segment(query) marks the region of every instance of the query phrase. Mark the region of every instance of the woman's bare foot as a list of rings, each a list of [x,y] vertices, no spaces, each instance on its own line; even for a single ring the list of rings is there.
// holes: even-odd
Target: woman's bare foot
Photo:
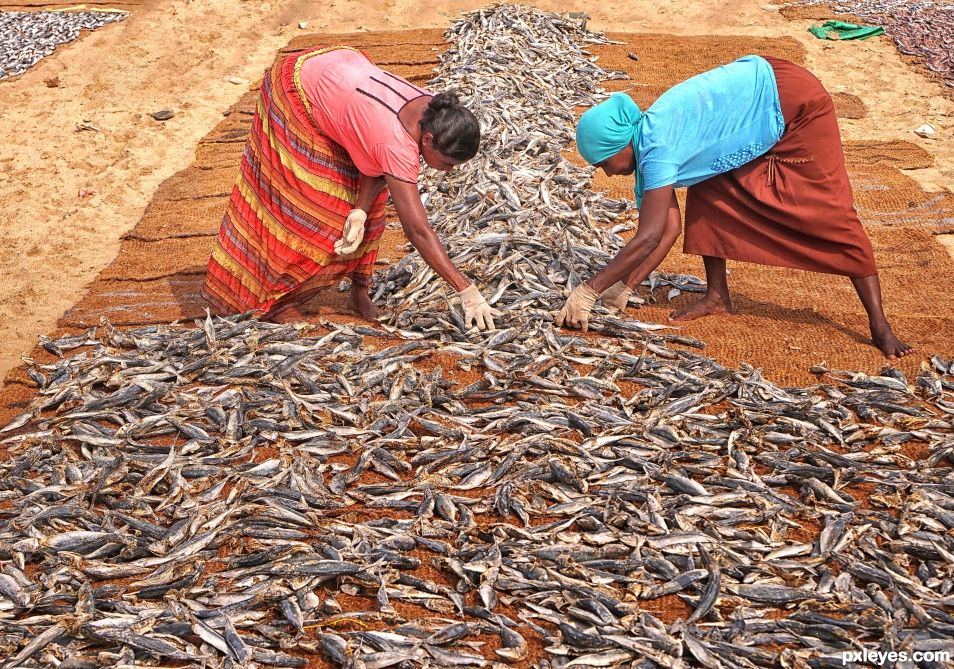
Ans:
[[[731,301],[726,297],[722,297],[718,292],[708,292],[705,297],[694,303],[673,311],[669,316],[669,320],[674,321],[687,321],[692,320],[706,316],[724,313],[729,313],[731,310]]]
[[[263,319],[278,324],[283,324],[307,322],[307,318],[299,309],[297,305],[290,305],[273,314],[266,315]]]
[[[912,346],[901,341],[897,337],[888,324],[879,329],[872,328],[871,331],[873,343],[890,360],[894,360],[904,356],[910,353],[914,350]]]
[[[357,289],[359,290],[352,290],[347,303],[347,307],[352,311],[364,319],[373,321],[379,318],[380,312],[371,300],[366,290]]]

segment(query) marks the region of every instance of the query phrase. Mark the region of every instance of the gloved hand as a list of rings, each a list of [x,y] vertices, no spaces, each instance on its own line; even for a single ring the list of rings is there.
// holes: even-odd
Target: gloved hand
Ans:
[[[629,297],[631,296],[633,291],[624,282],[620,281],[604,291],[599,297],[605,307],[612,311],[614,310],[620,314],[624,313],[628,304]]]
[[[593,307],[600,296],[584,282],[572,290],[567,300],[556,320],[556,324],[561,327],[565,325],[573,328],[581,328],[584,333],[588,330],[588,320]]]
[[[479,330],[495,329],[493,317],[503,315],[500,311],[490,307],[475,285],[472,283],[459,294],[464,312],[464,321],[467,328],[475,324]]]
[[[367,215],[362,209],[353,209],[349,214],[346,220],[341,238],[335,242],[334,250],[337,255],[347,255],[353,253],[358,247],[363,239],[365,230],[365,223],[367,219]]]

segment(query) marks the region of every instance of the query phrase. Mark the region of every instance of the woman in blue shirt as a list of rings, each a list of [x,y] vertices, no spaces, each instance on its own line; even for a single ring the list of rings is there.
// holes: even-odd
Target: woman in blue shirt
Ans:
[[[779,59],[749,56],[686,80],[663,94],[644,114],[626,94],[618,93],[583,114],[577,128],[577,145],[582,157],[609,175],[635,174],[635,194],[641,217],[637,234],[603,270],[572,291],[556,323],[586,329],[590,311],[599,298],[608,307],[623,311],[634,288],[661,263],[683,229],[674,187],[688,187],[683,251],[704,256],[708,287],[705,299],[671,313],[671,320],[688,320],[732,310],[726,275],[726,259],[849,276],[868,314],[873,343],[891,360],[912,350],[895,336],[882,310],[880,285],[871,245],[854,208],[833,102],[818,79],[802,67]]]

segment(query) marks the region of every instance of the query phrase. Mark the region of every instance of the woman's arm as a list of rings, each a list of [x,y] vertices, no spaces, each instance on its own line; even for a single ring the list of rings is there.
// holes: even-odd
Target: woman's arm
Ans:
[[[682,219],[679,205],[675,193],[673,193],[662,238],[655,250],[649,254],[645,260],[630,273],[623,283],[633,290],[656,269],[669,253],[676,241],[682,229]]]
[[[637,233],[620,251],[610,263],[587,282],[598,295],[617,282],[625,280],[634,269],[639,267],[659,246],[667,226],[667,221],[674,198],[674,187],[670,185],[645,191],[641,208]],[[675,214],[678,216],[678,207]]]
[[[648,190],[644,194],[637,233],[605,268],[590,279],[572,290],[556,319],[556,324],[561,327],[565,325],[587,331],[589,317],[593,307],[603,293],[628,277],[635,268],[639,268],[651,256],[657,265],[666,254],[655,253],[659,248],[664,235],[674,199],[674,186],[669,186]],[[608,293],[609,299],[616,302],[612,305],[620,311],[624,310],[631,289],[627,286],[616,287],[616,294]],[[674,212],[678,217],[678,208]]]
[[[361,174],[358,186],[358,196],[354,208],[363,210],[365,213],[369,213],[372,206],[379,193],[385,185],[385,181],[384,177],[374,177]]]
[[[470,286],[471,281],[460,272],[450,259],[439,238],[430,226],[416,185],[385,175],[385,179],[404,232],[410,242],[418,251],[427,264],[435,270],[439,276],[450,284],[458,293]]]

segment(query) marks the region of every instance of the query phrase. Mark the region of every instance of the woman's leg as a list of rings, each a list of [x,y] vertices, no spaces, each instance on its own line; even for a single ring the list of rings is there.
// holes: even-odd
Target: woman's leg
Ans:
[[[351,290],[348,302],[348,307],[358,315],[367,320],[375,320],[380,316],[380,312],[371,300],[369,295],[370,279],[369,275],[359,271],[355,271],[352,275],[352,283]]]
[[[327,284],[327,279],[323,282],[317,276],[305,281],[276,301],[262,319],[277,323],[308,322],[308,318],[301,310],[304,305],[318,294]]]
[[[707,281],[707,291],[705,297],[698,301],[685,307],[673,311],[669,318],[674,321],[687,321],[709,315],[731,312],[731,301],[727,285],[726,260],[718,257],[704,256],[703,258]]]
[[[269,312],[261,317],[261,320],[282,324],[293,323],[307,322],[308,318],[300,311],[300,304],[293,300],[284,299],[275,304]]]
[[[262,319],[278,323],[286,323],[307,321],[308,317],[301,312],[301,307],[329,284],[327,278],[317,282],[317,277],[302,284],[294,290],[282,297]],[[368,320],[375,320],[380,316],[380,312],[371,300],[369,294],[370,276],[362,270],[355,270],[352,274],[352,282],[347,307],[358,315]]]
[[[307,322],[309,318],[301,311],[301,307],[323,289],[326,282],[318,286],[310,285],[314,282],[306,282],[293,291],[282,297],[262,319],[277,323]],[[361,317],[368,320],[375,320],[380,316],[380,312],[370,299],[369,292],[369,277],[365,274],[355,271],[352,275],[352,284],[347,307]]]
[[[869,325],[873,342],[889,360],[909,354],[913,350],[911,346],[899,340],[892,330],[883,311],[879,277],[875,275],[863,277],[850,277],[853,285],[868,315]]]

